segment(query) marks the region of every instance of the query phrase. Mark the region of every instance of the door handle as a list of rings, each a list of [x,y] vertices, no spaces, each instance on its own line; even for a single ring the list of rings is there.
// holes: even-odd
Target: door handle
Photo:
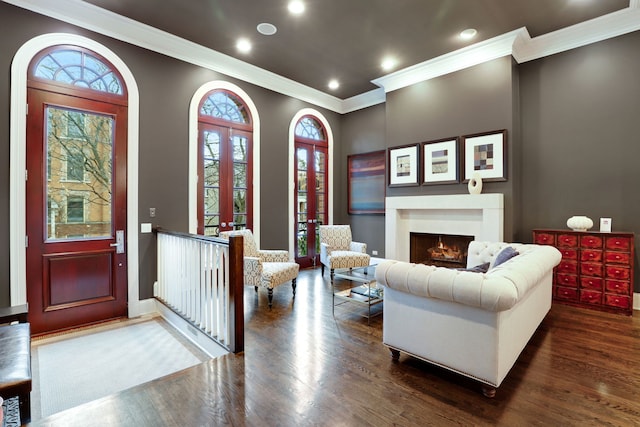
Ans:
[[[117,230],[116,233],[116,242],[109,245],[116,248],[116,252],[117,254],[121,254],[125,252],[124,237],[124,230]]]

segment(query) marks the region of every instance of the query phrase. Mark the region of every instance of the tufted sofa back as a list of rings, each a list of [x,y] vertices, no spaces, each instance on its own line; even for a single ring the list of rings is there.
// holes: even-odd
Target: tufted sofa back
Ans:
[[[521,253],[531,250],[532,246],[519,243],[493,242],[480,241],[473,240],[468,246],[467,263],[467,267],[470,268],[490,261],[490,268],[492,268],[496,257],[501,250],[508,246],[512,247]]]

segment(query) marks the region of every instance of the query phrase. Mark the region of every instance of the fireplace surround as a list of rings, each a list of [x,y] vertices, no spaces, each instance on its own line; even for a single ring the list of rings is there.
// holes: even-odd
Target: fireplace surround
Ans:
[[[473,236],[475,240],[483,240],[497,242],[503,241],[504,217],[504,195],[499,193],[485,193],[487,194],[432,195],[387,197],[385,211],[385,258],[410,262],[410,233],[436,233]]]

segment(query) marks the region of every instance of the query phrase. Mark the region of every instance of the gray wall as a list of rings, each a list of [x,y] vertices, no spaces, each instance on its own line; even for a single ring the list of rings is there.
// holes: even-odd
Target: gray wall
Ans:
[[[533,228],[553,228],[566,229],[566,220],[573,215],[586,215],[594,220],[594,230],[599,230],[599,217],[612,217],[612,230],[636,232],[635,292],[640,292],[640,272],[638,268],[638,256],[640,225],[640,195],[637,190],[640,179],[640,57],[640,31],[627,35],[520,65],[523,149],[522,222],[520,238],[529,240]]]
[[[339,214],[334,219],[334,223],[351,224],[353,240],[367,243],[367,250],[370,255],[374,250],[378,252],[378,256],[383,257],[385,248],[385,240],[384,236],[385,220],[383,214],[348,215],[347,156],[354,154],[367,153],[386,149],[385,134],[385,105],[381,104],[351,113],[344,117],[342,125],[342,134],[341,139],[343,143],[340,149],[340,156],[345,162],[336,174],[337,181],[336,190],[341,189],[340,197],[335,199]]]
[[[130,67],[139,87],[140,99],[139,196],[139,222],[151,222],[156,226],[179,231],[188,231],[188,108],[192,96],[201,85],[209,81],[222,79],[238,85],[252,98],[259,112],[261,121],[261,245],[266,248],[287,248],[288,207],[286,190],[288,181],[288,129],[293,116],[302,108],[315,108],[325,116],[333,129],[336,147],[340,147],[340,115],[290,97],[140,48],[99,35],[4,3],[0,3],[0,26],[3,30],[3,36],[0,40],[0,147],[0,284],[0,307],[10,303],[9,288],[9,149],[10,68],[12,59],[19,47],[32,38],[44,33],[61,32],[80,34],[103,44],[116,53]],[[152,286],[156,276],[155,253],[156,249],[153,234],[142,234],[140,241],[140,298],[152,297]],[[149,218],[149,207],[156,207],[156,218]],[[337,171],[342,163],[339,153],[334,159]]]
[[[507,128],[507,181],[483,183],[483,193],[503,193],[505,197],[505,239],[511,240],[515,226],[513,219],[519,211],[519,193],[513,190],[520,180],[518,167],[520,160],[520,135],[519,116],[514,114],[518,109],[517,69],[509,57],[499,59],[388,93],[384,110],[385,118],[381,118],[382,111],[376,109],[374,114],[367,111],[348,114],[343,118],[343,128],[351,131],[343,133],[344,153],[354,153],[368,151],[360,148],[362,139],[376,141],[376,149],[382,144],[386,148]],[[451,184],[387,188],[387,196],[439,194],[468,194],[467,183]],[[380,248],[379,255],[384,256],[384,239],[380,242],[379,237],[384,235],[384,220],[352,215],[349,220],[354,230],[376,226],[375,238],[368,234],[365,241],[369,244],[369,249]],[[346,199],[343,199],[343,211],[347,212]],[[384,131],[384,143],[380,138]],[[346,176],[342,187],[346,187]]]

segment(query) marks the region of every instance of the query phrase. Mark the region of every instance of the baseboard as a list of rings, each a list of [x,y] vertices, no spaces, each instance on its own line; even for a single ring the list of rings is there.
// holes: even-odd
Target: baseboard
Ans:
[[[153,298],[155,306],[155,311],[158,313],[170,324],[187,339],[211,357],[214,358],[229,353],[226,349],[219,345],[204,333],[192,325],[163,304]]]
[[[636,310],[640,310],[640,293],[634,293],[633,296],[633,309]]]

